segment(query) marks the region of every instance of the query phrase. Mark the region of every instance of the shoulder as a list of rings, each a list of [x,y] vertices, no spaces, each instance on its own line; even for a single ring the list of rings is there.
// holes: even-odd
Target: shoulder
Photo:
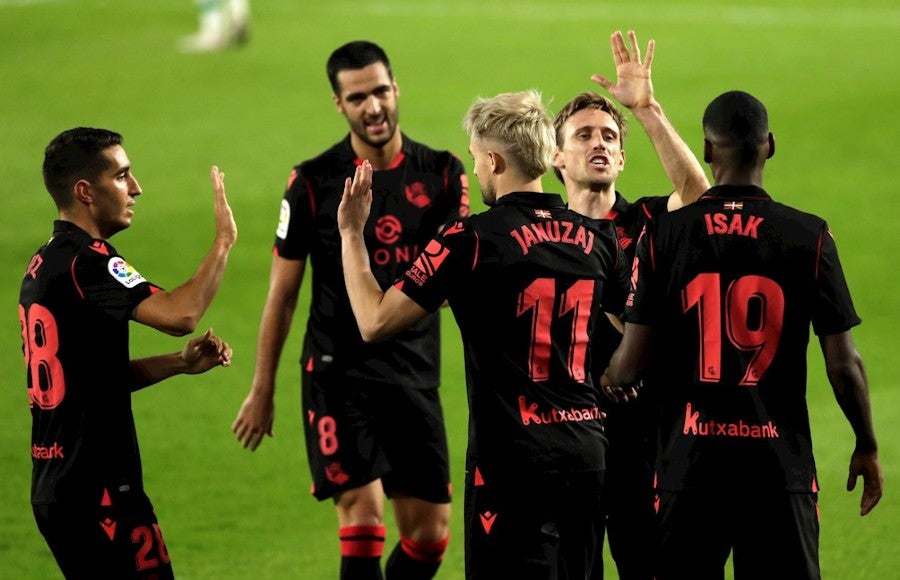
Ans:
[[[670,198],[670,194],[665,196],[650,196],[642,197],[633,202],[632,207],[641,213],[647,219],[649,219],[662,214],[667,213],[668,202]]]

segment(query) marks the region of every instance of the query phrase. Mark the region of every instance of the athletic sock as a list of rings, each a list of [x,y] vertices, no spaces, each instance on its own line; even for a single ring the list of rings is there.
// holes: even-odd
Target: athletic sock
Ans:
[[[385,576],[387,580],[430,580],[436,575],[449,541],[449,535],[442,540],[434,543],[419,543],[401,536],[400,542],[396,545],[387,562],[385,570]]]
[[[344,526],[339,529],[339,533],[341,552],[341,563],[340,580],[383,580],[380,564],[384,546],[385,526],[381,525],[373,526]]]

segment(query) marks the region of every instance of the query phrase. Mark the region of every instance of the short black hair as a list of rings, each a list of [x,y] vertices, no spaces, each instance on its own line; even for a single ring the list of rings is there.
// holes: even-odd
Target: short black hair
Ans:
[[[334,93],[339,95],[339,84],[337,78],[338,73],[344,70],[357,70],[378,62],[382,62],[387,70],[389,78],[393,79],[390,63],[386,54],[382,48],[373,42],[360,40],[347,43],[335,50],[328,59],[326,69],[329,80]]]
[[[78,127],[61,132],[49,143],[45,150],[43,166],[43,175],[45,186],[59,208],[68,207],[74,199],[71,193],[73,185],[80,179],[92,180],[110,166],[110,160],[103,152],[109,148],[123,143],[123,138],[120,134],[106,129],[83,127]]]
[[[767,110],[763,103],[748,93],[742,91],[735,90],[724,93],[714,99],[707,107],[703,116],[703,128],[719,145],[734,148],[740,151],[740,157],[743,163],[752,162],[761,147],[768,141],[769,129]]]

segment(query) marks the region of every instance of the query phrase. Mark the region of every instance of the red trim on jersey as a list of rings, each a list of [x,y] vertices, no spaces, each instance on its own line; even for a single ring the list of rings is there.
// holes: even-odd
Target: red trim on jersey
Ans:
[[[383,552],[386,529],[384,525],[367,526],[362,525],[358,526],[344,526],[339,529],[341,557],[376,558],[380,558]]]
[[[89,247],[93,250],[103,255],[108,256],[109,254],[107,247],[102,241],[96,239]]]
[[[286,189],[290,189],[296,179],[298,175],[297,169],[293,169],[290,174],[289,177],[286,187]]]
[[[818,240],[816,254],[816,259],[814,271],[814,279],[818,279],[819,271],[819,265],[821,258],[821,254],[823,239],[822,235],[820,233]]]
[[[390,165],[389,165],[387,169],[394,169],[400,166],[400,165],[405,159],[405,154],[401,151],[392,161]]]
[[[619,214],[619,212],[613,208],[609,210],[604,219],[610,220],[614,220]]]
[[[401,150],[386,168],[386,170],[395,169],[405,160],[405,154]],[[353,162],[356,166],[360,166],[363,162],[363,159],[356,158]]]
[[[306,184],[308,192],[310,206],[312,218],[316,216],[316,212],[317,210],[314,197],[314,192],[310,184],[307,180]]]
[[[652,213],[648,210],[647,206],[645,203],[641,203],[641,208],[648,219],[653,218],[653,217]]]
[[[77,260],[77,255],[72,261],[70,269],[70,273],[74,284],[77,291],[81,298],[84,299],[85,297],[84,293],[80,287],[75,276],[75,263]]]
[[[433,543],[420,543],[402,536],[400,538],[401,549],[413,560],[425,563],[438,563],[442,561],[444,554],[449,542],[449,533],[444,539]]]
[[[478,235],[476,231],[475,236],[475,246],[474,257],[472,265],[472,269],[473,271],[478,263],[480,246],[480,240]]]

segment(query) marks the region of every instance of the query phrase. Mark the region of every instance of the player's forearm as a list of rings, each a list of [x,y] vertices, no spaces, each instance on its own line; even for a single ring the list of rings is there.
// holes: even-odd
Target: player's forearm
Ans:
[[[181,357],[179,352],[169,354],[159,355],[130,361],[131,379],[131,390],[136,391],[164,380],[178,374],[184,373],[187,368],[187,364]]]
[[[169,292],[166,301],[165,309],[168,314],[170,328],[162,329],[171,334],[184,335],[193,332],[215,297],[221,285],[223,279],[228,258],[232,245],[226,241],[217,239],[213,246],[201,262],[194,274],[187,282]]]
[[[380,318],[379,312],[384,293],[380,287],[371,270],[369,259],[362,233],[342,231],[342,261],[346,287],[353,312],[363,339],[367,341],[372,341],[381,339]]]
[[[709,188],[709,183],[702,167],[696,157],[675,129],[657,101],[653,100],[648,106],[630,109],[644,128],[652,143],[682,205],[686,205],[693,202]]]
[[[623,389],[630,389],[639,383],[648,363],[651,327],[644,325],[626,322],[624,328],[624,332],[622,340],[612,356],[606,374],[612,384]]]
[[[828,378],[838,403],[856,435],[856,450],[864,453],[877,452],[877,443],[872,419],[871,406],[865,370],[861,357],[854,351],[854,357],[837,364],[833,362],[828,365],[827,372]]]
[[[259,329],[254,372],[252,383],[252,389],[261,395],[270,396],[274,395],[277,371],[282,353],[288,337],[297,302],[297,297],[287,298],[278,298],[270,295],[266,303]]]

